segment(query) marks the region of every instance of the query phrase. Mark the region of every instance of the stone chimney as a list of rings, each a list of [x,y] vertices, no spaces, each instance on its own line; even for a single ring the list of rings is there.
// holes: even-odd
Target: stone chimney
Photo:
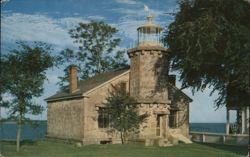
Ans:
[[[69,81],[70,85],[69,83],[70,91],[70,93],[74,93],[77,89],[78,88],[77,83],[78,82],[77,75],[77,66],[73,65],[72,64],[69,68]]]

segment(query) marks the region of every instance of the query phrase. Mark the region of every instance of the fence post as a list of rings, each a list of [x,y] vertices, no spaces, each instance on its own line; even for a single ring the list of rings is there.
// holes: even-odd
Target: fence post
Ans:
[[[205,140],[205,134],[203,132],[202,137],[202,141],[204,144]]]
[[[226,137],[227,136],[223,135],[223,144],[227,143],[226,142]]]

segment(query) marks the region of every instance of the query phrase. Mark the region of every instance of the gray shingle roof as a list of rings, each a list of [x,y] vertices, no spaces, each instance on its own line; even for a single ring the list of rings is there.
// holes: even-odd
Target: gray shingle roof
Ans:
[[[120,70],[107,72],[96,75],[88,79],[79,81],[78,84],[78,89],[80,90],[73,93],[71,93],[64,91],[60,91],[54,95],[45,99],[47,101],[51,101],[66,98],[71,99],[69,98],[82,97],[82,94],[104,83],[115,77],[120,75],[129,70],[127,69],[125,70]]]

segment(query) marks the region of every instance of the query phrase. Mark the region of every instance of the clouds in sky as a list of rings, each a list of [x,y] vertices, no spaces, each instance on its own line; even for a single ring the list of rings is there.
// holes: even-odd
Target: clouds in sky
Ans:
[[[0,3],[3,4],[9,2],[11,0],[1,0]]]
[[[137,4],[138,3],[134,0],[114,0],[118,3],[125,4],[129,4],[129,5],[133,4]]]
[[[35,41],[39,41],[48,43],[54,45],[57,49],[68,47],[73,45],[73,41],[67,31],[72,28],[80,22],[88,22],[80,17],[68,17],[64,18],[54,19],[45,15],[38,14],[34,14],[30,15],[31,14],[13,13],[3,13],[1,19],[1,43],[12,43],[18,40],[26,41],[28,42]],[[1,46],[3,47],[8,45],[6,44]]]
[[[12,43],[17,40],[30,41],[40,41],[45,42],[51,44],[57,48],[55,49],[62,49],[66,47],[70,47],[73,45],[73,41],[68,33],[69,29],[73,28],[75,26],[80,22],[87,22],[91,20],[106,20],[106,17],[99,14],[97,15],[90,15],[85,17],[80,15],[79,13],[75,12],[70,16],[59,18],[52,18],[48,13],[44,12],[38,12],[34,14],[17,13],[10,11],[3,11],[1,17],[1,43]],[[134,4],[134,7],[125,7],[113,8],[108,10],[115,14],[119,14],[119,17],[114,22],[110,22],[110,24],[116,27],[120,30],[120,34],[123,39],[132,41],[136,39],[136,28],[146,22],[146,18],[147,14],[144,9],[144,4],[140,2],[131,0],[116,0],[117,3]],[[155,9],[150,9],[151,14],[155,17],[155,23],[158,23],[164,25],[170,21],[168,20],[163,21],[162,23],[159,19],[160,16],[164,15],[164,11]],[[3,50],[7,44],[1,45]],[[128,44],[122,46],[128,47]]]
[[[45,14],[40,14],[38,13],[34,14],[30,14],[7,12],[3,12],[1,19],[1,29],[2,27],[1,36],[2,40],[1,43],[13,43],[18,40],[27,41],[40,41],[48,43],[53,45],[58,51],[67,47],[72,47],[73,41],[68,33],[69,29],[71,29],[75,26],[80,22],[89,22],[89,20],[105,20],[105,17],[98,15],[93,15],[83,18],[79,16],[75,16],[60,18],[52,18]],[[136,37],[136,28],[146,22],[146,13],[142,6],[140,10],[120,8],[113,9],[113,11],[124,15],[118,19],[119,22],[111,24],[119,29],[121,37],[126,40],[130,40],[130,43],[122,46],[128,47],[131,42],[135,43]],[[157,16],[163,14],[163,12],[158,10],[152,10],[152,14],[157,15]],[[7,44],[1,45],[3,50]],[[160,23],[157,20],[156,23]]]
[[[88,16],[88,19],[93,20],[101,21],[107,19],[105,17],[98,15],[91,15],[93,16]]]
[[[122,7],[113,9],[111,10],[117,13],[121,13],[125,15],[123,16],[121,17],[128,17],[133,19],[135,18],[140,19],[144,18],[145,19],[148,14],[148,12],[144,10],[144,6],[142,5],[141,4],[138,8],[138,6],[135,8],[126,8]],[[163,10],[151,9],[150,10],[150,14],[153,14],[151,15],[157,18],[159,18],[159,17],[164,15],[164,11]]]

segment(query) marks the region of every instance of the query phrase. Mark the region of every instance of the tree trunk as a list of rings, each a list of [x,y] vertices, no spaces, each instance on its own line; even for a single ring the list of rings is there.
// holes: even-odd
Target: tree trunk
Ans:
[[[20,144],[21,130],[21,124],[22,126],[21,121],[22,123],[22,117],[20,113],[18,120],[17,127],[16,145],[16,151],[19,152],[20,150]]]
[[[120,134],[121,136],[121,141],[123,145],[124,143],[124,141],[123,132],[122,130]]]

